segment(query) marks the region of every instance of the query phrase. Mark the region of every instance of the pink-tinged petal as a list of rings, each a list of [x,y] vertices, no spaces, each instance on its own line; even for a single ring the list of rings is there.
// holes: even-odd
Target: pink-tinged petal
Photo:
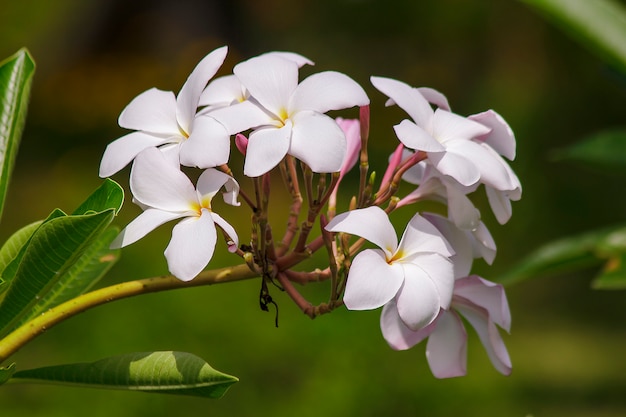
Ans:
[[[159,226],[172,220],[182,217],[182,214],[163,211],[157,209],[147,208],[124,228],[111,244],[110,248],[115,249],[127,246],[137,241]]]
[[[254,102],[254,100],[248,100],[226,107],[219,108],[213,111],[206,113],[224,125],[229,135],[240,133],[249,129],[264,125],[274,125],[275,119],[269,115],[266,111]]]
[[[510,311],[505,291],[502,285],[484,279],[475,275],[456,280],[454,292],[455,297],[462,297],[477,306],[484,308],[488,313],[490,319],[508,332],[510,331],[511,319]]]
[[[229,251],[233,252],[230,248],[232,247],[236,250],[239,245],[238,235],[233,227],[224,219],[216,213],[211,212],[211,216],[213,220],[226,234],[230,240],[228,243]]]
[[[489,110],[478,114],[468,116],[468,118],[491,128],[491,132],[478,138],[489,145],[501,155],[505,156],[507,159],[512,160],[515,158],[516,150],[516,142],[514,134],[512,130],[508,124],[499,114],[492,110]]]
[[[195,188],[187,176],[168,161],[157,148],[148,148],[140,153],[135,159],[130,176],[130,189],[135,199],[145,205],[166,211],[177,212],[187,212],[192,209],[192,204],[199,202]]]
[[[355,164],[358,159],[361,146],[360,125],[360,121],[357,119],[346,119],[338,117],[334,120],[344,133],[347,144],[347,150],[340,171],[344,176]]]
[[[199,104],[200,97],[209,80],[214,76],[222,64],[226,56],[228,50],[225,45],[211,52],[200,61],[189,76],[178,94],[176,112],[178,122],[181,128],[187,133],[191,133],[193,121]]]
[[[472,307],[459,304],[458,307],[455,303],[455,308],[463,315],[476,331],[494,367],[502,374],[507,375],[511,373],[512,366],[510,358],[507,350],[495,324],[488,318],[487,311],[479,307],[474,306]]]
[[[314,74],[306,78],[297,86],[290,99],[288,107],[289,113],[291,114],[306,110],[312,110],[321,113],[325,113],[331,110],[336,110],[354,107],[355,106],[364,106],[369,104],[369,99],[361,86],[345,74],[332,71],[327,71]]]
[[[480,171],[474,163],[463,156],[451,151],[445,152],[428,153],[428,158],[437,169],[441,173],[452,177],[462,185],[467,186],[473,185],[479,181],[480,177]]]
[[[343,300],[347,308],[351,310],[367,310],[379,308],[391,300],[398,292],[404,282],[403,269],[400,265],[390,265],[386,262],[384,253],[380,250],[376,249],[366,249],[356,255],[353,260],[347,279]]]
[[[446,192],[448,200],[448,215],[458,228],[465,230],[471,231],[477,228],[480,223],[480,211],[475,207],[473,203],[460,188],[455,186],[457,184],[446,182]]]
[[[512,208],[510,200],[506,191],[502,191],[496,190],[490,187],[485,187],[486,192],[490,206],[497,220],[500,224],[504,224],[508,222],[512,214]]]
[[[435,105],[440,108],[444,110],[450,111],[451,109],[447,99],[444,94],[434,89],[427,87],[419,87],[417,89],[428,102]]]
[[[390,258],[397,248],[397,236],[394,228],[385,212],[380,207],[374,206],[353,210],[339,214],[326,226],[326,230],[333,232],[342,232],[355,235],[362,237],[375,244],[385,251],[386,255]]]
[[[147,148],[161,145],[168,142],[169,138],[151,135],[143,132],[133,132],[117,139],[109,144],[104,151],[99,170],[99,175],[103,178],[111,176],[121,170],[127,165],[142,151]]]
[[[424,129],[409,120],[405,119],[399,124],[394,126],[394,129],[399,140],[407,147],[416,151],[435,152],[441,152],[445,151],[445,147]]]
[[[263,56],[266,55],[275,56],[295,62],[298,66],[300,68],[306,65],[315,65],[314,62],[303,56],[299,54],[291,52],[279,51],[273,51],[261,55]]]
[[[275,115],[279,115],[287,110],[289,99],[292,93],[296,88],[298,84],[298,66],[295,62],[271,55],[262,55],[243,62],[235,66],[233,71],[254,98],[264,107]]]
[[[482,221],[480,222],[477,228],[471,232],[475,240],[472,245],[474,249],[475,253],[474,258],[482,257],[487,263],[491,265],[495,257],[497,249],[495,242],[489,231]]]
[[[456,253],[450,259],[454,266],[454,278],[466,277],[470,273],[474,257],[474,252],[467,232],[458,228],[449,220],[436,214],[428,213],[422,215],[437,228],[454,249]]]
[[[250,134],[244,166],[244,174],[249,177],[257,177],[262,175],[274,168],[284,157],[288,152],[290,145],[292,133],[292,123],[288,121],[281,129],[271,127],[258,129]]]
[[[373,85],[380,91],[391,99],[393,103],[397,104],[401,108],[412,118],[415,123],[423,128],[429,127],[433,116],[433,111],[430,105],[418,90],[402,82],[393,79],[380,77],[371,77],[370,79]]]
[[[310,111],[298,112],[293,119],[293,128],[290,147],[288,153],[299,159],[308,165],[313,172],[321,173],[334,172],[339,171],[343,162],[346,152],[347,145],[344,133],[333,119],[323,114]]]
[[[199,100],[199,106],[227,106],[237,102],[244,101],[246,98],[244,93],[244,89],[239,80],[235,75],[227,75],[212,80],[203,91]]]
[[[407,225],[399,245],[398,252],[403,253],[402,257],[407,259],[417,254],[425,252],[438,253],[444,256],[451,256],[455,251],[450,247],[448,243],[434,225],[416,213]]]
[[[425,272],[429,276],[436,288],[439,296],[439,306],[443,309],[448,309],[451,303],[455,284],[454,266],[450,259],[438,254],[423,254],[415,257],[412,262]]]
[[[438,315],[440,308],[440,296],[437,287],[429,275],[417,265],[410,263],[396,263],[392,265],[401,267],[404,272],[404,282],[398,293],[396,301],[399,315],[406,326],[412,330],[416,331],[430,324]]]
[[[210,116],[200,116],[195,119],[192,133],[187,140],[181,143],[180,156],[180,163],[185,166],[196,167],[203,169],[218,166],[227,163],[230,155],[230,136],[222,124]]]
[[[470,160],[474,161],[480,172],[481,177],[480,182],[488,186],[501,190],[508,190],[515,189],[516,185],[513,181],[513,179],[509,173],[510,169],[504,159],[499,155],[488,145],[471,141],[464,141],[459,140],[451,142],[447,149],[463,155]]]
[[[436,323],[436,329],[430,336],[426,348],[426,355],[431,371],[436,378],[448,378],[462,376],[466,374],[467,364],[467,333],[459,316],[454,312],[442,312]]]
[[[119,116],[118,123],[121,127],[129,129],[137,130],[164,135],[181,136],[176,116],[176,99],[174,93],[170,91],[164,91],[153,88],[142,93],[133,99],[126,107]]]
[[[189,281],[196,277],[207,265],[212,258],[217,239],[217,235],[214,222],[210,212],[206,209],[202,209],[202,214],[197,217],[192,217],[185,219],[180,222],[173,228],[170,242],[165,251],[165,256],[167,260],[169,270],[174,276],[183,281]]]
[[[490,128],[467,118],[445,110],[440,109],[436,109],[432,121],[432,135],[440,142],[444,144],[449,141],[456,140],[467,140],[484,135],[490,132]]]
[[[393,299],[390,302],[384,305],[381,315],[380,322],[381,329],[383,336],[391,348],[395,350],[406,350],[416,345],[429,336],[436,328],[437,320],[425,327],[417,331],[413,331],[406,326],[402,321],[398,313],[396,303]]]

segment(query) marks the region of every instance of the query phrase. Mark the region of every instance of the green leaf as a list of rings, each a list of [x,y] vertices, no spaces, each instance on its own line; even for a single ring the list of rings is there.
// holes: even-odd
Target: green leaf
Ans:
[[[111,179],[108,178],[104,180],[103,184],[92,193],[72,214],[75,215],[90,214],[88,213],[98,212],[112,208],[114,208],[116,213],[121,209],[124,198],[124,190],[120,185]]]
[[[30,238],[34,232],[42,223],[42,221],[37,221],[21,228],[10,237],[0,249],[0,275],[4,269],[18,256],[22,248]],[[1,299],[1,295],[5,292],[8,287],[8,282],[4,279],[0,278],[0,301]]]
[[[516,283],[531,278],[576,270],[585,267],[598,266],[626,253],[626,226],[620,226],[588,232],[580,235],[563,238],[549,243],[537,249],[523,259],[520,263],[501,278],[499,282],[506,285]]]
[[[2,214],[9,182],[25,121],[30,88],[35,67],[34,63],[27,50],[22,49],[0,64],[0,168],[0,218]]]
[[[556,159],[562,159],[571,160],[582,163],[613,172],[622,172],[626,173],[626,129],[622,128],[600,132],[581,141],[565,149],[555,153]]]
[[[238,381],[236,377],[225,374],[214,369],[202,359],[189,353],[165,351],[135,353],[112,357],[91,363],[81,363],[47,367],[16,372],[10,382],[36,382],[88,387],[127,390],[197,396],[209,398],[221,398],[232,384]]]
[[[623,73],[626,73],[626,10],[624,6],[616,1],[610,0],[522,0],[527,4],[536,9],[579,41],[589,47],[607,62]]]
[[[99,213],[86,215],[58,217],[43,223],[34,233],[24,251],[11,284],[0,306],[0,337],[6,335],[22,317],[28,315],[31,308],[38,303],[62,276],[68,272],[90,244],[98,237],[111,222],[115,213],[114,208]]]
[[[119,228],[109,228],[92,242],[84,251],[78,260],[71,265],[67,272],[61,275],[36,305],[23,315],[16,327],[37,316],[47,310],[86,292],[95,285],[118,260],[120,251],[108,249],[111,243],[119,233]]]
[[[591,288],[605,290],[617,290],[626,289],[626,254],[622,254],[610,258],[605,265],[600,275],[593,280]]]
[[[15,363],[13,363],[7,367],[0,367],[0,385],[4,384],[6,382],[11,378],[15,371]]]

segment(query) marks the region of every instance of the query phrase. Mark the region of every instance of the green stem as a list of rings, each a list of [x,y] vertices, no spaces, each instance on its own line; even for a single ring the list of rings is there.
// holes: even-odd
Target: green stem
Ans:
[[[15,330],[0,341],[0,364],[34,338],[55,325],[77,314],[97,306],[113,301],[138,295],[175,289],[209,285],[255,278],[259,276],[245,264],[232,267],[203,271],[193,280],[189,282],[180,281],[173,276],[161,276],[125,282],[86,293],[48,310]]]

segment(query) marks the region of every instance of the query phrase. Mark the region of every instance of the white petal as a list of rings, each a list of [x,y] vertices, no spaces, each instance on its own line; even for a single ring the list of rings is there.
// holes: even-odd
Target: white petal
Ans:
[[[477,228],[471,232],[474,238],[472,246],[474,247],[475,257],[482,257],[487,263],[491,265],[495,257],[497,248],[494,240],[489,231],[486,227],[483,222],[480,222]]]
[[[212,80],[203,91],[199,100],[199,106],[227,106],[237,102],[244,101],[246,97],[244,95],[244,89],[239,80],[235,75],[227,75]]]
[[[153,88],[142,93],[133,99],[120,114],[118,121],[119,125],[124,128],[138,130],[165,135],[181,136],[176,117],[176,99],[174,93],[170,91],[164,91]]]
[[[437,169],[441,173],[452,177],[462,185],[467,186],[471,186],[480,180],[480,171],[474,163],[463,156],[453,152],[447,151],[445,152],[434,152],[428,154],[428,158]]]
[[[220,171],[216,169],[205,169],[198,179],[196,188],[199,194],[203,197],[208,197],[212,198],[220,189],[231,177],[225,173]]]
[[[448,111],[450,111],[450,106],[447,99],[444,94],[434,89],[427,87],[419,87],[417,89],[428,102],[437,106],[438,107]]]
[[[473,203],[456,184],[456,183],[445,182],[448,204],[448,215],[458,228],[469,231],[475,230],[478,226],[480,222],[480,211],[475,207]]]
[[[516,143],[514,133],[508,124],[499,114],[492,110],[490,110],[477,114],[469,116],[467,118],[476,121],[492,129],[491,132],[479,139],[483,140],[500,154],[511,160],[515,159],[516,147]]]
[[[160,225],[175,219],[181,217],[181,214],[168,212],[155,209],[148,208],[126,226],[109,246],[113,249],[124,247],[133,243],[140,239]]]
[[[271,55],[262,55],[243,62],[235,66],[233,71],[254,98],[264,107],[276,115],[286,111],[290,96],[298,84],[298,66],[295,62]]]
[[[488,317],[486,310],[478,307],[471,307],[459,304],[456,308],[463,315],[476,331],[494,367],[501,373],[505,375],[510,375],[512,366],[509,355],[507,350],[495,324]]]
[[[404,258],[409,258],[417,254],[425,252],[439,253],[444,256],[451,256],[454,252],[437,228],[431,223],[417,213],[408,223],[397,251],[402,253]]]
[[[206,116],[199,116],[194,120],[193,131],[187,140],[181,143],[180,158],[181,165],[202,168],[200,169],[215,167],[227,163],[230,155],[230,136],[223,125],[212,117]]]
[[[490,132],[489,128],[477,122],[451,112],[440,109],[436,109],[432,121],[432,133],[434,137],[442,143],[452,140],[467,140],[484,135]]]
[[[444,236],[449,243],[454,248],[455,254],[449,259],[453,262],[454,268],[454,274],[455,278],[465,277],[470,274],[472,264],[475,256],[471,242],[467,232],[458,228],[450,220],[438,215],[424,212],[423,216],[437,228]]]
[[[426,99],[422,96],[418,90],[402,82],[393,79],[380,77],[371,77],[370,79],[373,85],[407,113],[412,118],[415,123],[423,128],[429,127],[433,116],[433,111]]]
[[[165,256],[167,260],[169,271],[180,280],[189,281],[198,275],[206,266],[212,258],[217,238],[216,230],[211,213],[207,210],[203,208],[201,216],[188,218],[180,222],[173,228],[171,241],[165,251]]]
[[[407,147],[416,151],[437,152],[441,152],[445,151],[445,147],[425,130],[409,120],[405,119],[399,124],[394,126],[394,129],[399,140]]]
[[[496,190],[490,187],[485,187],[485,188],[490,206],[497,220],[501,224],[505,224],[510,218],[512,214],[512,208],[510,200],[506,191],[502,191]]]
[[[502,285],[484,279],[475,275],[456,280],[455,285],[454,294],[463,298],[469,301],[473,304],[483,308],[488,312],[490,319],[500,326],[508,332],[510,330],[511,320],[510,311],[505,291]]]
[[[347,308],[351,310],[364,310],[375,309],[380,307],[388,302],[395,296],[402,285],[404,279],[402,266],[396,265],[390,265],[386,262],[384,254],[382,251],[375,249],[366,249],[356,255],[353,260],[347,279],[346,287],[343,300]]]
[[[488,145],[472,141],[456,140],[449,143],[448,150],[462,155],[473,162],[480,171],[480,182],[499,190],[510,190],[516,188],[509,173],[508,165],[503,158],[499,155]]]
[[[191,133],[192,124],[198,107],[200,96],[209,81],[215,74],[222,64],[227,54],[227,47],[225,46],[213,51],[203,58],[197,65],[189,76],[178,94],[176,112],[178,122],[181,128],[187,133]]]
[[[397,236],[394,228],[385,212],[380,207],[374,206],[353,210],[340,214],[333,218],[326,227],[326,230],[333,232],[342,232],[359,236],[364,238],[380,247],[390,257],[396,251],[397,245]]]
[[[380,323],[381,329],[383,336],[392,349],[399,350],[405,350],[410,348],[419,343],[431,334],[435,329],[436,321],[430,325],[417,331],[413,331],[406,326],[402,321],[398,313],[396,303],[393,299],[384,306],[381,314]]]
[[[348,108],[356,106],[364,106],[369,104],[369,99],[361,86],[345,74],[332,71],[327,71],[314,74],[303,80],[297,87],[291,97],[288,108],[290,113],[294,113],[306,110],[312,110],[321,113],[325,113],[331,110],[336,110]]]
[[[434,376],[438,378],[448,378],[462,376],[466,374],[467,352],[467,334],[461,320],[455,312],[443,312],[436,322],[436,328],[429,338],[426,349],[426,355],[431,370]]]
[[[234,228],[224,219],[216,213],[210,212],[214,222],[222,229],[231,240],[233,242],[228,246],[234,246],[236,249],[239,245],[239,241],[238,236]]]
[[[251,177],[257,177],[262,175],[274,168],[285,156],[288,152],[291,140],[292,130],[292,126],[291,122],[287,121],[286,125],[279,129],[272,127],[258,129],[250,134],[246,154],[244,166],[244,175]]]
[[[439,295],[439,299],[440,307],[444,309],[448,309],[451,303],[455,284],[454,268],[452,263],[449,258],[444,257],[438,254],[424,254],[418,256],[413,259],[413,263],[428,274],[436,288]]]
[[[261,55],[271,55],[275,56],[295,62],[298,66],[300,68],[307,64],[310,65],[314,65],[314,62],[303,56],[299,54],[291,52],[279,51],[274,51],[266,53]]]
[[[121,170],[127,165],[143,150],[149,147],[155,147],[167,142],[169,138],[151,135],[143,132],[133,132],[117,139],[109,144],[106,148],[101,161],[99,172],[100,177],[104,178],[111,176]]]
[[[313,172],[321,173],[336,172],[340,170],[347,150],[347,145],[345,136],[342,130],[332,118],[323,114],[310,111],[297,113],[293,120],[293,128],[289,153],[307,164]]]
[[[243,132],[249,129],[264,125],[273,125],[275,122],[275,118],[270,116],[267,112],[252,100],[248,100],[226,107],[219,108],[206,114],[214,118],[224,125],[229,135],[232,135]]]
[[[198,198],[195,188],[187,176],[181,171],[175,167],[155,148],[148,148],[140,153],[135,159],[130,176],[130,189],[135,199],[148,206],[171,212],[186,212],[191,209],[191,205],[198,202]]]
[[[397,296],[397,304],[398,312],[404,324],[412,330],[416,331],[430,324],[438,315],[440,308],[440,297],[436,286],[431,278],[424,270],[413,264],[393,264],[400,265],[404,271],[404,282]]]

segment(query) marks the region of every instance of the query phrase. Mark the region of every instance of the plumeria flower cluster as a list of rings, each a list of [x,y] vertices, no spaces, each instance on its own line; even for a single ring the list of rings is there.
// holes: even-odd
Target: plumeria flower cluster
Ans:
[[[503,287],[471,273],[476,257],[492,264],[497,247],[469,196],[483,185],[497,222],[506,223],[511,216],[511,202],[521,198],[521,183],[506,161],[515,158],[515,137],[505,120],[492,110],[466,117],[453,113],[445,96],[432,88],[416,88],[391,78],[371,77],[371,84],[387,98],[387,105],[397,105],[409,115],[389,130],[399,141],[379,184],[369,172],[369,98],[362,87],[350,77],[335,71],[318,72],[300,80],[300,69],[315,64],[306,57],[290,52],[270,52],[234,65],[232,73],[215,78],[227,55],[226,46],[209,53],[194,69],[178,94],[153,88],[140,94],[120,113],[119,126],[133,130],[107,146],[99,169],[102,177],[112,176],[131,163],[130,186],[134,201],[143,212],[120,233],[112,246],[124,248],[166,222],[178,220],[165,253],[170,273],[186,282],[201,274],[211,260],[221,233],[228,249],[261,278],[260,306],[264,309],[272,302],[268,282],[285,291],[307,316],[314,317],[344,305],[350,310],[382,309],[380,322],[383,336],[393,349],[408,349],[428,338],[426,353],[433,375],[443,378],[466,374],[466,332],[461,316],[475,329],[495,368],[505,375],[511,372],[511,362],[497,327],[510,330],[510,314]],[[271,173],[278,171],[292,200],[281,240],[269,222]],[[215,197],[220,193],[224,204],[239,207],[242,201],[253,213],[248,240],[239,238],[242,232],[214,211]],[[294,285],[322,281],[331,282],[329,301],[315,306],[309,302]],[[358,166],[360,180],[346,211],[337,214],[338,193],[346,174]],[[328,255],[328,266],[310,271],[297,270],[296,265],[324,247]],[[404,206],[412,215],[400,239],[389,216]],[[244,155],[243,177],[237,182],[229,165],[232,147]],[[443,203],[443,214],[419,212],[418,203],[427,199]],[[351,112],[356,106],[359,118],[332,117],[331,111]],[[195,185],[186,173],[195,168],[201,170]],[[253,189],[253,194],[239,187],[243,180]],[[407,182],[410,192],[400,193],[402,181]]]

